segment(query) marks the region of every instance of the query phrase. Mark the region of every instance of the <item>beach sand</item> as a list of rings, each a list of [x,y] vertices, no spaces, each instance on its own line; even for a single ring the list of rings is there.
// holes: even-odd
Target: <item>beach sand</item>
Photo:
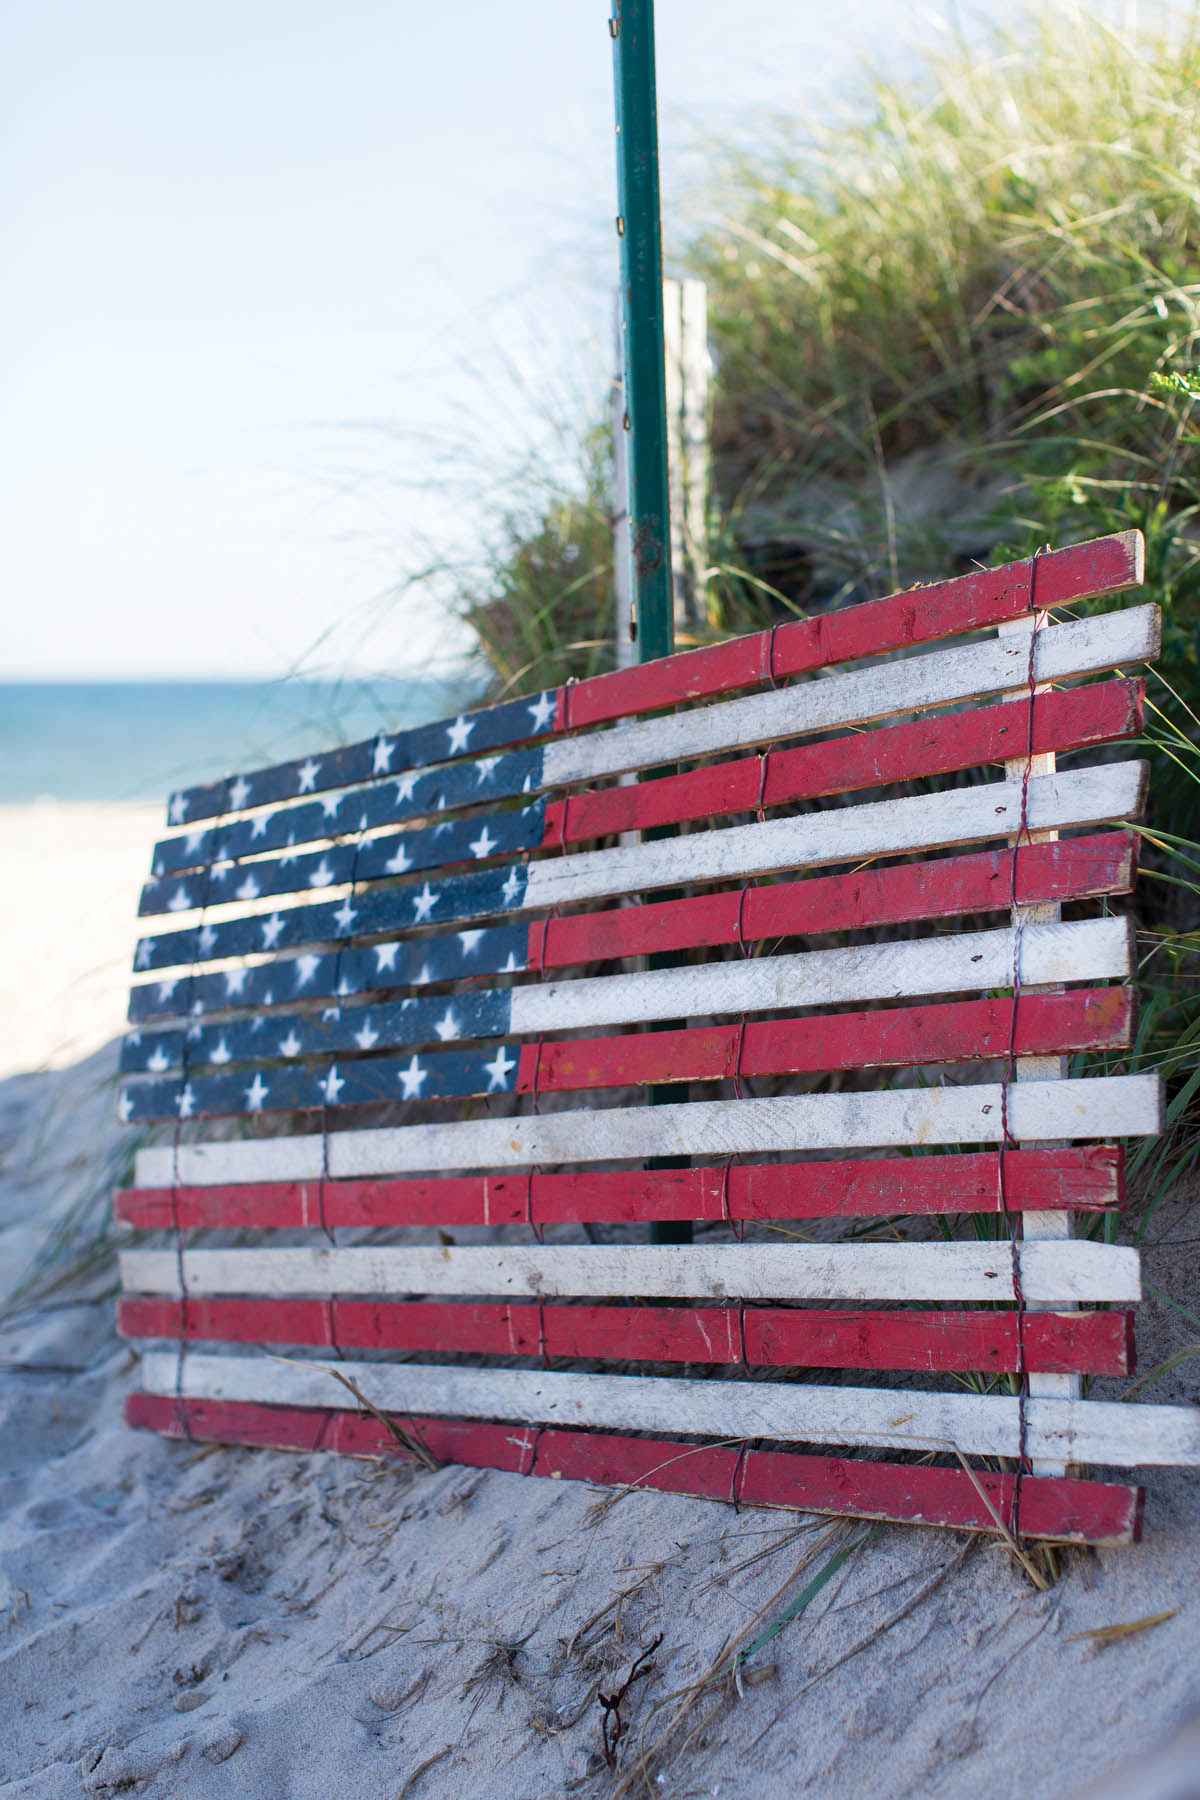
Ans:
[[[122,1030],[134,946],[137,936],[136,911],[139,889],[149,871],[152,845],[163,827],[163,806],[41,802],[0,807],[0,865],[8,872],[0,892],[0,1016],[6,1023],[0,1042],[0,1077],[20,1071],[64,1067],[95,1050]]]
[[[134,1357],[113,1335],[116,1238],[106,1194],[129,1160],[129,1136],[113,1122],[116,1057],[136,898],[159,815],[155,808],[8,808],[0,841],[26,895],[7,898],[0,979],[9,1024],[0,1092],[0,1800],[141,1794],[191,1800],[558,1800],[559,1795],[858,1799],[860,1795],[1060,1800],[1164,1742],[1200,1709],[1200,1491],[1189,1474],[1148,1470],[1146,1536],[1140,1546],[1067,1557],[1059,1584],[1038,1594],[1001,1547],[941,1531],[859,1526],[640,1492],[609,1499],[584,1486],[460,1468],[415,1474],[405,1466],[169,1442],[122,1426],[121,1401],[135,1380]],[[1200,1314],[1193,1186],[1155,1214],[1146,1278]],[[741,1682],[693,1683],[776,1620],[837,1548],[858,1546],[809,1607],[750,1657]],[[1152,1295],[1138,1321],[1143,1369],[1195,1340],[1195,1324]],[[1184,1772],[1169,1786],[1120,1775],[1110,1800],[1200,1794],[1195,1738],[1172,1753]],[[617,1693],[644,1651],[658,1645],[622,1700],[615,1769],[604,1761],[600,1695]],[[1183,1361],[1148,1397],[1195,1400],[1200,1364]],[[1173,1618],[1105,1645],[1082,1633],[1174,1610]],[[670,1731],[662,1753],[638,1775],[638,1754]]]

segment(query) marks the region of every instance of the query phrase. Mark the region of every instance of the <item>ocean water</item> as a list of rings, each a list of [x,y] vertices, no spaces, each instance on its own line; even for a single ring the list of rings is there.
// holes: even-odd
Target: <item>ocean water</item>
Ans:
[[[157,802],[175,788],[368,737],[381,729],[398,729],[456,712],[472,698],[468,679],[398,678],[344,681],[24,683],[0,684],[0,805],[51,799],[66,802]]]

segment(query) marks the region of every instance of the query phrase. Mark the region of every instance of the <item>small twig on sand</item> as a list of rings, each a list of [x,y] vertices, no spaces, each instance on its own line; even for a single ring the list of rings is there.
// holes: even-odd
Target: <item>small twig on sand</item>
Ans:
[[[423,1761],[408,1777],[397,1795],[396,1800],[404,1800],[409,1793],[424,1773],[451,1753],[452,1745],[447,1745]]]
[[[649,1672],[650,1660],[663,1641],[664,1635],[661,1631],[647,1648],[634,1661],[627,1676],[621,1686],[611,1694],[599,1692],[597,1697],[603,1710],[602,1721],[602,1738],[604,1759],[609,1768],[616,1767],[616,1747],[628,1728],[627,1722],[622,1719],[620,1709],[628,1690],[636,1679]]]

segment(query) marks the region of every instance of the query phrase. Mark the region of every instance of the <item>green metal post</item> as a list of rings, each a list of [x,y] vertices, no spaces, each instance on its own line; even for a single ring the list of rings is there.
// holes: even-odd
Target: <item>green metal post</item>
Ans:
[[[664,343],[663,294],[653,0],[614,0],[610,29],[613,40],[621,286],[622,350],[626,418],[630,439],[628,462],[633,614],[637,662],[644,663],[672,653],[674,647]],[[690,1222],[669,1222],[650,1225],[651,1243],[685,1243],[693,1241]],[[648,1092],[652,1104],[685,1099],[685,1088],[659,1085]],[[652,1159],[651,1167],[679,1166],[681,1158]]]
[[[615,0],[610,27],[613,43],[625,407],[630,435],[629,504],[637,661],[644,662],[670,654],[675,646],[671,580],[661,238],[653,0]]]

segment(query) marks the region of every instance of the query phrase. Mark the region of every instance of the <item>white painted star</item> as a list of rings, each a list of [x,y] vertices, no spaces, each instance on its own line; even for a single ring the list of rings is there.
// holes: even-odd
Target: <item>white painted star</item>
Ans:
[[[273,813],[264,813],[254,819],[252,829],[252,839],[264,837],[273,818]]]
[[[315,782],[320,770],[321,765],[309,758],[298,771],[298,793],[313,792],[315,788]]]
[[[167,903],[167,910],[174,912],[190,909],[193,903],[185,886],[181,884],[176,890]]]
[[[181,1119],[191,1117],[194,1111],[195,1099],[191,1085],[189,1082],[176,1097],[175,1103]]]
[[[415,912],[414,922],[419,923],[429,919],[440,895],[431,890],[427,881],[421,893],[413,896]]]
[[[460,1026],[449,1005],[443,1018],[435,1023],[435,1030],[439,1039],[443,1041],[449,1041],[461,1035]]]
[[[217,941],[217,931],[210,925],[204,925],[198,933],[198,946],[201,957],[205,958],[211,955]]]
[[[417,774],[413,772],[406,772],[396,780],[396,803],[410,802],[414,797]]]
[[[337,1064],[333,1064],[323,1081],[319,1081],[318,1085],[322,1092],[327,1103],[336,1104],[341,1090],[345,1085],[345,1080],[337,1075]]]
[[[204,1002],[197,998],[190,1006],[189,1011],[192,1016],[197,1017],[203,1015],[205,1008]]]
[[[335,1006],[329,1008],[323,1009],[321,1017],[324,1022],[335,1022],[341,1019],[341,1011],[340,1007]]]
[[[160,1004],[167,1002],[171,999],[178,984],[178,978],[167,978],[157,983],[157,998]]]
[[[412,980],[412,985],[427,985],[434,979],[427,964],[423,964]]]
[[[270,1007],[274,1004],[274,997],[273,990],[269,989],[264,994],[262,998],[263,1005]],[[256,1028],[261,1021],[256,1019]]]
[[[219,885],[229,878],[229,874],[233,871],[234,865],[229,859],[212,863],[210,870],[211,879]]]
[[[326,858],[323,857],[317,868],[309,873],[308,880],[308,886],[319,888],[332,884],[335,878],[333,870],[329,866]]]
[[[252,900],[258,897],[261,891],[258,883],[254,876],[248,875],[235,892],[238,899],[246,901]]]
[[[135,971],[145,970],[150,966],[153,955],[153,947],[152,940],[146,939],[140,939],[137,944],[134,963]]]
[[[517,1066],[516,1061],[507,1057],[505,1045],[500,1045],[494,1060],[483,1065],[489,1076],[489,1092],[508,1089],[508,1075]]]
[[[155,1047],[153,1054],[148,1059],[146,1065],[148,1071],[158,1073],[165,1071],[170,1065],[170,1060],[161,1044]]]
[[[395,970],[399,946],[397,942],[374,945],[374,953],[376,957],[376,973],[386,970]]]
[[[193,856],[200,850],[206,835],[204,828],[198,828],[187,833],[185,840],[185,854]],[[156,872],[161,873],[161,868]]]
[[[498,841],[490,836],[486,822],[484,822],[479,838],[469,843],[469,847],[475,859],[483,859],[487,857],[496,849]]]
[[[233,811],[241,811],[246,807],[251,791],[251,784],[240,774],[229,790],[229,808]]]
[[[482,784],[491,778],[500,760],[499,756],[491,756],[480,759],[476,764],[477,782]]]
[[[469,738],[474,729],[475,722],[461,715],[448,727],[448,754],[455,755],[464,752]]]
[[[357,915],[357,909],[351,905],[347,896],[332,917],[342,935],[348,934]]]
[[[336,994],[341,998],[345,998],[353,994],[356,990],[344,974],[339,980],[336,990]]]
[[[510,904],[514,904],[520,896],[521,888],[521,877],[518,865],[513,865],[503,885],[502,892],[503,899]]]
[[[263,949],[268,950],[274,948],[284,928],[284,921],[277,912],[261,922],[261,928],[263,936]]]
[[[243,968],[236,968],[225,971],[226,996],[239,995],[243,992],[247,976],[247,970]]]
[[[244,1091],[249,1110],[254,1111],[261,1110],[265,1099],[269,1091],[269,1084],[264,1083],[260,1072],[256,1072],[252,1085]]]
[[[294,832],[290,832],[288,838],[287,843],[288,847],[288,851],[283,854],[280,859],[280,866],[285,867],[295,862],[297,859],[294,853],[291,853],[296,841]]]
[[[168,812],[168,821],[170,825],[181,825],[185,820],[189,805],[188,799],[181,793],[176,793],[170,797]]]
[[[142,1042],[142,1034],[140,1029],[135,1029],[126,1034],[125,1041],[126,1046],[131,1048],[140,1046]]]
[[[428,1071],[421,1066],[416,1055],[414,1054],[408,1068],[398,1071],[398,1078],[403,1086],[403,1099],[419,1099],[423,1083],[427,1077]]]
[[[128,1123],[133,1111],[133,1100],[127,1090],[122,1090],[118,1100],[117,1111],[118,1121],[123,1124]]]
[[[456,934],[462,947],[462,953],[464,957],[471,955],[476,951],[484,933],[482,929],[463,930]]]
[[[299,1055],[303,1047],[293,1027],[286,1038],[281,1041],[278,1047],[279,1056],[290,1059]]]
[[[383,774],[389,771],[390,763],[396,747],[394,741],[390,741],[381,733],[374,746],[373,774]]]
[[[534,734],[544,732],[553,720],[557,704],[556,696],[543,692],[539,698],[527,708],[533,722]]]
[[[341,796],[327,795],[321,800],[322,812],[326,818],[334,818],[339,811],[341,803]]]
[[[307,952],[296,959],[296,988],[301,988],[309,984],[314,979],[321,962],[321,956]]]
[[[384,865],[385,872],[392,874],[400,874],[406,871],[411,865],[411,861],[406,852],[404,842],[400,840],[394,853]]]
[[[265,1022],[264,1017],[260,1014],[255,1016],[250,1025],[251,1032],[256,1034],[264,1028]],[[266,1004],[270,1003],[269,996]]]
[[[231,1054],[226,1039],[222,1036],[217,1045],[211,1053],[211,1061],[216,1064],[223,1064],[231,1060]]]
[[[499,972],[509,973],[520,972],[520,967],[518,964],[514,953],[510,952],[502,970]]]
[[[358,1032],[354,1034],[354,1040],[361,1049],[365,1051],[370,1050],[378,1040],[379,1034],[371,1027],[369,1014],[364,1024]]]
[[[188,1026],[185,1036],[188,1042],[197,1042],[201,1040],[203,1036],[203,1030],[201,1026],[197,1021]]]

